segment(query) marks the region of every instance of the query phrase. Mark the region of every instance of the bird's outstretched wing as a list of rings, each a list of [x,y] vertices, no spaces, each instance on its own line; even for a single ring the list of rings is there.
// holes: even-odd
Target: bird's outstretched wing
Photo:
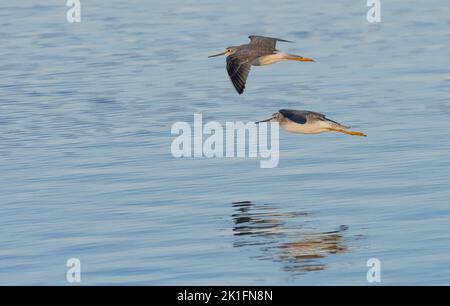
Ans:
[[[244,92],[246,81],[248,77],[249,71],[250,73],[251,64],[256,57],[254,55],[241,52],[237,52],[227,57],[226,62],[226,66],[229,77],[235,88],[238,93],[241,94]]]
[[[307,119],[310,118],[316,120],[326,121],[330,123],[331,123],[337,127],[344,128],[351,128],[348,126],[346,126],[337,122],[326,117],[326,115],[320,113],[309,111],[303,111],[306,115]]]
[[[262,49],[276,50],[276,45],[277,41],[286,42],[293,42],[287,40],[276,38],[262,36],[252,35],[250,36],[249,37],[250,41],[250,45],[257,46]]]
[[[299,124],[303,124],[307,123],[308,120],[311,121],[317,120],[324,121],[331,123],[337,127],[344,128],[351,128],[348,126],[346,126],[327,118],[324,114],[319,113],[310,111],[296,110],[291,110],[283,109],[278,111],[285,117]]]

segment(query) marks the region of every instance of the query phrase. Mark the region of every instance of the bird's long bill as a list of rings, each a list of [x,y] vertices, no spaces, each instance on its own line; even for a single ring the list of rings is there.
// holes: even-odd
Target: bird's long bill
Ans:
[[[225,51],[217,54],[216,54],[208,56],[208,58],[220,56],[225,54],[227,52]]]
[[[262,121],[254,122],[257,124],[265,122],[269,122],[273,119],[271,116],[271,118],[264,120],[260,120]]]

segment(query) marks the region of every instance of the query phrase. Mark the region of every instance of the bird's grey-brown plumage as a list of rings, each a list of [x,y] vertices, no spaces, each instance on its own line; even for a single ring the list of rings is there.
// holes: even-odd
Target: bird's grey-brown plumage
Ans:
[[[277,41],[286,42],[292,43],[292,41],[276,38],[255,35],[251,35],[248,37],[250,41],[249,45],[251,45],[260,49],[266,49],[272,51],[277,51],[276,49],[276,45]]]
[[[246,81],[248,77],[251,67],[251,63],[254,59],[254,55],[246,50],[241,50],[236,53],[227,57],[226,61],[226,65],[227,71],[231,81],[235,88],[238,93],[241,94],[244,92]]]
[[[249,35],[250,43],[238,46],[228,47],[225,51],[215,55],[209,56],[212,57],[222,55],[227,55],[226,66],[228,74],[233,85],[238,93],[242,94],[244,91],[247,79],[252,65],[258,66],[263,65],[268,65],[283,60],[313,61],[312,59],[304,58],[300,56],[279,52],[276,48],[277,41],[290,42],[290,41],[282,39],[261,36]]]

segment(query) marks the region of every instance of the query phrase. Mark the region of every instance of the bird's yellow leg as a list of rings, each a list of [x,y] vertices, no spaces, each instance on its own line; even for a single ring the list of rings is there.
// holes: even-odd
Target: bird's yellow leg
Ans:
[[[367,135],[361,132],[354,131],[350,131],[339,129],[331,129],[329,130],[343,133],[350,135],[357,136],[365,136],[363,137],[367,136]]]
[[[291,60],[305,62],[315,62],[315,60],[310,58],[307,58],[299,56],[300,57],[286,57],[287,60]]]

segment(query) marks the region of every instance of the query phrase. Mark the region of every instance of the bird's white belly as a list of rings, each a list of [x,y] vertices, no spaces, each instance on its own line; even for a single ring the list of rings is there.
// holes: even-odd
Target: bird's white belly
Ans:
[[[265,55],[258,58],[252,62],[252,65],[257,66],[261,66],[268,65],[284,60],[283,55],[280,53],[273,53],[275,54]]]
[[[329,131],[330,125],[325,122],[321,121],[317,121],[312,123],[300,124],[292,122],[283,122],[280,124],[283,129],[289,132],[295,133],[308,134],[316,134],[324,132]]]

